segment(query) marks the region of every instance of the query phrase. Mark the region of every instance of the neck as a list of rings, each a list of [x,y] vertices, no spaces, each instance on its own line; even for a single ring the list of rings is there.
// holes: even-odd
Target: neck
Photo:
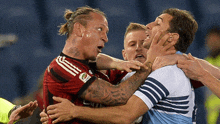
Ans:
[[[62,51],[62,52],[68,56],[73,57],[71,58],[75,58],[81,60],[85,60],[85,58],[82,53],[83,53],[81,48],[83,48],[79,46],[78,42],[76,42],[73,40],[71,41],[67,40],[65,45]]]

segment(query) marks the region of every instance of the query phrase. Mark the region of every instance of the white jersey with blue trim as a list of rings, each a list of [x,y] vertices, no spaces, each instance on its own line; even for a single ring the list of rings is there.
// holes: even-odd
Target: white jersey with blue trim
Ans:
[[[145,83],[133,94],[135,95],[141,99],[148,106],[149,110],[148,112],[144,114],[143,120],[143,124],[177,124],[188,124],[192,123],[192,119],[194,115],[194,98],[195,100],[194,90],[191,85],[190,80],[185,76],[184,72],[175,65],[170,65],[172,66],[166,66],[156,70],[156,71],[152,72],[145,81]],[[125,79],[130,76],[134,73],[129,73],[131,74],[126,75]]]

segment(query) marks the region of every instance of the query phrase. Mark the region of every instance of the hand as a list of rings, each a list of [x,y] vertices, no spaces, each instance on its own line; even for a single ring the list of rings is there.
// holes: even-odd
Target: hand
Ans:
[[[173,54],[175,55],[168,55],[156,57],[156,58],[153,64],[152,69],[154,71],[160,68],[168,65],[172,65],[177,64],[177,61],[181,59],[186,60],[187,58],[183,55],[177,54]]]
[[[55,119],[52,123],[56,123],[60,122],[69,121],[73,119],[72,115],[74,114],[74,110],[73,108],[75,105],[73,103],[66,99],[59,97],[55,97],[54,95],[53,99],[58,102],[59,102],[59,103],[52,105],[48,106],[47,109],[47,113],[52,120]]]
[[[27,104],[19,108],[18,108],[12,112],[9,118],[10,122],[9,120],[8,124],[14,124],[12,123],[18,120],[21,119],[28,117],[32,115],[34,111],[37,107],[38,106],[37,101],[32,102],[32,101]]]
[[[41,119],[39,120],[43,123],[41,124],[48,124],[48,120],[49,120],[48,116],[45,112],[45,110],[43,110],[40,114]]]
[[[188,60],[178,60],[177,64],[178,62],[177,66],[183,70],[187,77],[191,78],[189,79],[197,80],[205,74],[203,73],[206,73],[207,72],[195,58],[189,53],[187,57],[190,59]]]
[[[134,70],[140,70],[140,67],[144,66],[142,65],[144,64],[138,61],[133,60],[129,61],[125,61],[121,60],[123,61],[118,61],[116,65],[115,64],[116,68],[117,69],[123,71],[132,72]]]
[[[177,52],[176,51],[175,49],[171,49],[174,48],[174,46],[175,42],[167,43],[165,46],[165,43],[169,38],[171,34],[169,33],[166,34],[160,39],[162,32],[160,31],[156,33],[152,40],[152,42],[149,49],[147,53],[147,61],[153,63],[156,57],[160,56],[173,54]],[[159,43],[158,41],[159,39]],[[145,44],[144,45],[145,47]]]

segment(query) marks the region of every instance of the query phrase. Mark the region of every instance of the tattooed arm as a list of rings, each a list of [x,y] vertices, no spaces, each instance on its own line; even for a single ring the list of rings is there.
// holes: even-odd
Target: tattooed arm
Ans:
[[[148,51],[147,59],[143,66],[140,70],[138,70],[135,74],[125,81],[120,83],[119,85],[111,85],[110,83],[100,79],[96,79],[83,93],[80,98],[82,98],[89,101],[103,104],[108,105],[116,105],[125,104],[135,91],[144,81],[150,73],[151,72],[152,62],[153,64],[155,58],[158,56],[166,54],[170,54],[175,53],[175,51],[171,51],[168,49],[174,45],[170,44],[163,46],[166,41],[166,39],[170,36],[167,34],[158,42],[157,42],[159,38],[159,34],[154,36],[156,36],[156,37],[152,42]],[[74,106],[74,104],[70,103],[71,102],[65,99],[64,102],[48,106],[47,108],[49,116],[54,116],[55,114],[55,118],[61,117],[64,119],[61,121],[66,121],[71,120],[72,116],[71,106]],[[43,115],[41,118],[44,117]],[[62,101],[57,101],[60,102]]]
[[[92,102],[99,103],[107,105],[118,105],[125,104],[128,100],[142,83],[143,83],[150,73],[151,72],[152,64],[157,56],[160,56],[166,54],[170,54],[175,53],[175,50],[168,50],[174,45],[172,44],[168,44],[165,46],[163,46],[169,36],[169,34],[164,35],[159,42],[157,42],[161,34],[161,32],[159,32],[155,35],[154,39],[151,44],[147,54],[147,59],[144,65],[141,69],[136,71],[136,73],[125,81],[117,85],[112,85],[104,80],[98,79],[89,86],[87,90],[85,90],[83,94],[81,96],[82,98]],[[145,65],[147,68],[146,70],[144,67]]]

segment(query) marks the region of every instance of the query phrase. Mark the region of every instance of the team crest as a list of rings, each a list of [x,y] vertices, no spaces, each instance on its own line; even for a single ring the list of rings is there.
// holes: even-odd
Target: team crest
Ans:
[[[92,77],[85,72],[83,74],[82,72],[79,76],[79,79],[85,83]]]

